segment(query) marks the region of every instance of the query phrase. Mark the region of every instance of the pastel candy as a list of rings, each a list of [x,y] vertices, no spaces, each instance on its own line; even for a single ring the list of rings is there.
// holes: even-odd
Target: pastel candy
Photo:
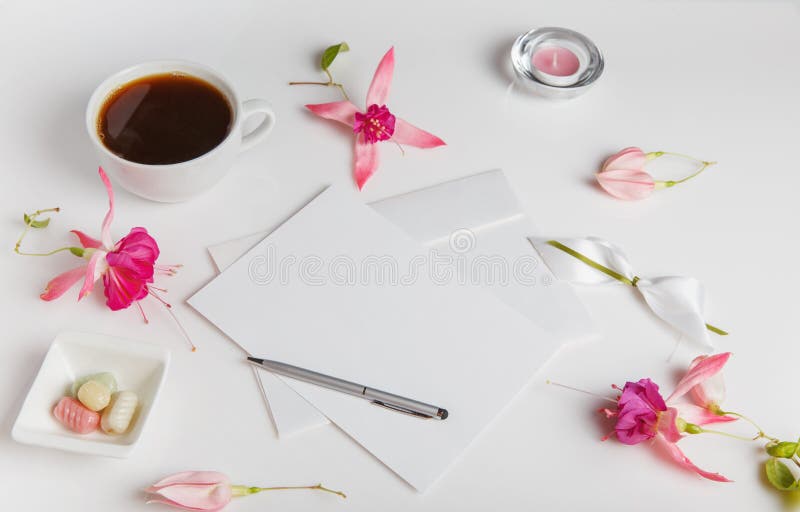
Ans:
[[[110,389],[104,384],[95,380],[88,380],[78,389],[77,398],[84,406],[93,411],[100,411],[110,404],[111,393]]]
[[[118,389],[117,381],[112,373],[108,372],[102,372],[84,376],[74,382],[72,388],[72,395],[77,397],[77,393],[83,384],[90,380],[94,380],[103,384],[109,389],[111,394],[116,393]]]
[[[85,434],[93,431],[97,429],[101,421],[99,413],[90,410],[83,405],[77,400],[71,397],[63,397],[56,405],[53,410],[54,416],[66,427],[74,432],[81,434]]]
[[[101,427],[103,431],[109,434],[121,434],[127,431],[136,410],[138,403],[138,397],[133,391],[120,391],[112,396],[111,402],[103,413],[101,421]]]

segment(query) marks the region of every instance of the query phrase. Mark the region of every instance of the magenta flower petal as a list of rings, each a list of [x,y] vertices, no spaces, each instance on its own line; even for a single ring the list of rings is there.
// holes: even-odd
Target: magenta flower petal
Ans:
[[[340,122],[352,127],[354,123],[354,116],[358,109],[355,105],[348,101],[335,102],[319,104],[311,104],[305,105],[311,112],[318,116]]]
[[[70,288],[86,275],[86,266],[84,265],[58,275],[47,284],[44,291],[40,296],[41,300],[49,301],[53,300],[63,295]]]
[[[93,238],[78,230],[71,230],[71,233],[75,234],[84,248],[98,248],[101,246],[101,242]]]
[[[154,270],[154,264],[159,255],[159,250],[156,242],[147,232],[145,228],[137,227],[131,230],[129,234],[121,239],[116,245],[114,250],[106,254],[105,259],[109,269],[103,274],[104,292],[107,306],[114,311],[127,308],[134,302],[144,298],[149,293],[148,284],[153,282]]]
[[[375,72],[374,76],[367,94],[366,105],[381,104],[385,104],[388,97],[389,91],[391,84],[395,62],[394,55],[394,50],[392,46],[386,53],[380,62]]]
[[[110,249],[112,246],[112,241],[110,231],[110,226],[114,216],[114,194],[112,186],[108,177],[102,167],[99,167],[99,173],[107,192],[109,203],[109,209],[102,224],[101,233],[101,239],[102,243],[105,247]]]
[[[680,397],[687,393],[694,387],[716,374],[720,372],[731,356],[730,352],[715,354],[700,361],[697,364],[690,368],[686,375],[681,379],[673,392],[666,401],[671,401]]]
[[[625,444],[637,444],[654,437],[658,431],[659,418],[663,412],[667,411],[667,407],[659,392],[658,386],[649,379],[642,379],[637,382],[627,382],[618,401],[618,409],[617,422],[615,426],[615,433],[619,441]]]
[[[406,145],[421,148],[431,148],[445,145],[444,141],[438,137],[432,134],[414,126],[404,120],[397,118],[396,120],[393,138],[394,141],[402,145]]]
[[[136,260],[141,260],[153,267],[160,253],[157,243],[148,233],[146,229],[142,227],[135,227],[124,237],[117,243],[112,253],[116,253],[125,254]]]
[[[718,473],[712,473],[701,469],[694,464],[681,450],[675,443],[667,440],[664,436],[659,435],[655,437],[655,444],[663,450],[668,455],[681,466],[694,472],[707,479],[719,482],[730,482],[732,481]]]
[[[123,267],[111,267],[103,274],[104,292],[107,306],[112,310],[115,311],[127,308],[134,302],[143,298],[148,294],[147,286],[148,282],[139,278],[136,271]]]
[[[373,175],[377,168],[379,163],[378,154],[378,146],[375,144],[371,144],[365,141],[363,135],[356,137],[354,156],[354,177],[360,191],[368,179]]]
[[[354,116],[354,121],[353,130],[356,135],[363,134],[365,141],[371,144],[390,139],[395,131],[395,126],[396,118],[388,109],[385,105],[370,105],[366,113],[356,112]]]
[[[656,434],[656,425],[658,421],[658,415],[650,409],[644,408],[639,410],[629,410],[625,412],[620,412],[615,427],[615,432],[618,440],[624,444],[633,445],[653,438]]]
[[[619,199],[628,200],[640,200],[650,195],[655,188],[655,182],[651,175],[641,170],[633,170],[613,169],[597,173],[595,177],[602,188],[611,195]]]

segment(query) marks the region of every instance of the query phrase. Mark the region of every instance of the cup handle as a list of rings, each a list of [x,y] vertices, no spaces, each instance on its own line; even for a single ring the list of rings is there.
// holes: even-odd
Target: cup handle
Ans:
[[[262,99],[252,99],[242,102],[242,114],[243,122],[251,116],[258,113],[264,114],[265,116],[261,123],[250,132],[242,136],[241,151],[245,151],[264,140],[273,128],[276,120],[274,112],[269,102]]]

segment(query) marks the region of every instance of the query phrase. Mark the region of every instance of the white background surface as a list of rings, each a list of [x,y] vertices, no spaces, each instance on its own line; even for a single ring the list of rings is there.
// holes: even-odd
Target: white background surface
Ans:
[[[186,350],[168,316],[150,302],[151,325],[144,326],[134,311],[106,312],[99,287],[85,303],[75,304],[77,289],[54,304],[37,298],[46,280],[75,264],[69,255],[27,260],[11,253],[23,211],[58,205],[64,209],[47,231],[31,237],[28,247],[45,249],[69,241],[67,229],[78,228],[97,234],[107,203],[81,116],[94,85],[118,69],[152,58],[188,58],[219,69],[233,80],[243,97],[264,97],[274,102],[279,124],[268,142],[243,155],[228,177],[209,194],[185,204],[159,206],[118,190],[115,239],[136,225],[146,226],[160,242],[163,261],[186,264],[181,274],[167,282],[173,302],[179,303],[215,274],[205,246],[271,226],[330,181],[350,185],[351,144],[345,130],[304,113],[303,103],[337,100],[336,90],[286,86],[288,80],[315,79],[318,51],[345,38],[354,50],[335,64],[335,74],[361,102],[379,57],[394,43],[398,61],[389,105],[395,113],[444,138],[450,145],[440,150],[398,152],[383,146],[381,169],[357,198],[365,202],[502,165],[526,209],[544,233],[561,236],[595,234],[623,245],[641,274],[674,273],[699,277],[710,290],[709,321],[732,332],[717,347],[734,351],[727,373],[730,407],[757,418],[774,435],[789,439],[799,435],[800,411],[793,403],[796,365],[800,352],[796,341],[797,271],[797,85],[798,10],[795,4],[774,2],[497,2],[308,3],[298,2],[247,3],[164,2],[0,2],[0,162],[0,235],[9,249],[2,253],[3,369],[0,373],[0,493],[8,510],[145,510],[140,489],[167,474],[186,469],[220,469],[242,484],[312,484],[320,481],[349,493],[347,502],[328,495],[289,493],[250,497],[232,504],[230,510],[620,510],[725,507],[730,510],[779,510],[782,502],[764,486],[757,447],[719,437],[682,440],[683,449],[702,467],[723,472],[737,483],[716,485],[677,469],[647,449],[597,441],[611,427],[594,414],[601,401],[544,385],[545,377],[604,393],[610,384],[651,376],[668,392],[691,352],[685,346],[668,362],[678,337],[625,288],[581,290],[605,337],[600,342],[563,351],[432,490],[418,495],[333,426],[278,442],[250,372],[241,366],[239,350],[186,305],[175,308],[201,349],[193,354]],[[82,329],[156,341],[173,348],[173,362],[161,402],[136,453],[127,461],[93,458],[15,444],[8,434],[28,387],[53,336],[66,329]],[[536,25],[563,25],[588,34],[605,53],[608,68],[595,89],[571,103],[551,104],[508,92],[507,51],[516,35]],[[628,145],[685,152],[721,162],[697,180],[636,204],[613,201],[590,184],[591,174],[605,155]]]

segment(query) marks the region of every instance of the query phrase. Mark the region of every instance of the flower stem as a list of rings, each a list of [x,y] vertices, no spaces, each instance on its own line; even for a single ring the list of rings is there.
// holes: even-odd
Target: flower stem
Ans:
[[[325,487],[321,484],[319,484],[312,486],[283,486],[260,488],[262,487],[252,487],[240,485],[231,485],[233,496],[237,497],[250,495],[265,491],[288,490],[317,490],[337,495],[346,498],[346,494],[340,491],[333,490]]]
[[[338,88],[342,94],[345,100],[349,101],[349,97],[346,92],[343,85],[341,83],[335,82],[330,72],[326,68],[322,71],[324,71],[328,77],[328,82],[301,81],[297,81],[289,82],[289,85],[310,85],[333,86]]]
[[[659,188],[668,188],[673,186],[687,181],[697,176],[710,166],[717,164],[714,162],[702,161],[699,169],[690,175],[678,180],[657,181],[656,184]]]
[[[754,438],[740,436],[730,433],[722,431],[700,428],[698,433],[703,433],[714,434],[732,438],[735,439],[745,441],[753,441],[758,439],[762,436],[757,436]]]
[[[63,247],[44,253],[30,253],[20,250],[21,245],[30,228],[34,226],[38,217],[45,213],[54,212],[56,213],[60,211],[59,207],[51,208],[38,210],[28,215],[24,215],[25,223],[25,227],[15,244],[14,252],[20,255],[27,256],[48,256],[65,251],[69,251],[78,256],[83,256],[84,248],[68,246]],[[44,219],[43,223],[46,223],[48,219]],[[36,227],[45,227],[43,226],[35,226]]]
[[[778,442],[780,441],[777,438],[767,435],[759,425],[754,421],[748,417],[742,414],[734,412],[719,410],[717,414],[722,415],[733,416],[741,419],[751,424],[758,432],[756,436],[751,440],[755,440],[763,438],[771,441]]]

